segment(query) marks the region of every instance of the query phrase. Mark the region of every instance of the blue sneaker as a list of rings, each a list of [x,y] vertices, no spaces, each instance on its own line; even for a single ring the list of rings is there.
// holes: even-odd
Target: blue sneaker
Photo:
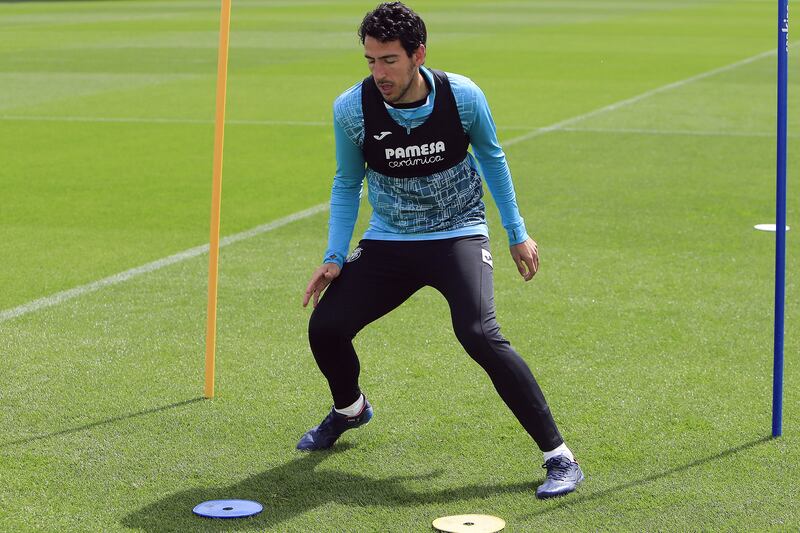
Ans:
[[[344,431],[361,426],[369,422],[373,416],[373,410],[370,404],[365,397],[365,406],[360,415],[350,417],[337,413],[332,407],[331,411],[321,423],[304,434],[297,445],[297,450],[306,451],[313,451],[331,448]]]
[[[571,461],[567,456],[559,455],[548,460],[542,467],[547,469],[546,481],[536,489],[536,497],[540,499],[550,498],[564,495],[573,492],[584,479],[581,469],[576,461]]]

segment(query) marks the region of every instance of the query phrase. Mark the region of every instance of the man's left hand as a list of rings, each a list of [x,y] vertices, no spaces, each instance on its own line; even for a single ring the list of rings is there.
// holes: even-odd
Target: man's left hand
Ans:
[[[536,243],[533,239],[529,238],[524,242],[510,246],[510,252],[520,274],[526,282],[531,280],[538,270],[539,266],[538,248]]]

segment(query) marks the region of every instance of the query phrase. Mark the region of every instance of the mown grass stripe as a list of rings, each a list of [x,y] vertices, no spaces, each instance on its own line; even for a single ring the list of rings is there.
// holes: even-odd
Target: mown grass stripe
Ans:
[[[501,142],[505,146],[511,146],[550,132],[563,129],[568,126],[596,116],[620,109],[631,105],[653,96],[672,90],[703,79],[741,67],[770,56],[775,55],[776,50],[772,49],[739,61],[698,74],[639,94],[634,96],[556,123],[552,125],[536,129],[524,134]]]
[[[121,123],[170,124],[212,124],[214,120],[148,117],[99,117],[77,116],[22,116],[2,115],[0,120],[10,121],[53,122]],[[718,130],[664,130],[641,128],[598,128],[564,127],[557,131],[621,134],[632,133],[650,135],[659,135],[725,137],[775,137],[775,132],[724,131]],[[331,126],[332,122],[316,121],[265,120],[234,120],[226,120],[227,125],[286,126],[311,127],[326,127]],[[497,125],[497,129],[531,131],[533,126],[511,126]]]
[[[49,307],[57,305],[64,302],[96,291],[105,287],[118,284],[139,276],[207,253],[210,245],[204,244],[113,275],[99,280],[50,295],[4,311],[0,312],[0,323]],[[325,202],[282,218],[221,239],[219,247],[223,247],[273,230],[291,223],[327,210],[329,205]]]
[[[5,121],[60,122],[110,123],[179,124],[213,124],[214,120],[206,119],[173,118],[161,117],[100,117],[78,116],[43,116],[1,115],[0,119]],[[242,120],[230,119],[226,121],[226,125],[252,125],[275,126],[303,126],[312,127],[331,126],[332,122],[316,121],[268,120]]]
[[[0,323],[98,290],[104,287],[117,284],[146,273],[207,253],[209,245],[205,244],[125,271],[94,282],[61,292],[0,312]],[[514,145],[552,131],[564,130],[567,126],[598,115],[620,109],[650,97],[751,63],[775,54],[775,50],[769,50],[739,61],[647,91],[638,95],[556,123],[502,142],[505,147]],[[263,233],[328,209],[328,204],[321,204],[280,219],[222,239],[220,245],[222,247]]]
[[[775,137],[776,132],[757,132],[735,131],[714,131],[692,130],[663,130],[640,128],[563,128],[558,131],[569,132],[601,133],[614,134],[630,134],[653,135],[676,136],[692,136],[715,137]]]

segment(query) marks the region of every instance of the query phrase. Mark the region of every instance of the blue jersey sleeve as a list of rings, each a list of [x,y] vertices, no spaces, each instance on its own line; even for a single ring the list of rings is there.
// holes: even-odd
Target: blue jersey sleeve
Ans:
[[[480,166],[483,176],[499,210],[503,226],[506,230],[511,245],[524,242],[528,237],[523,219],[520,214],[517,204],[510,170],[504,153],[498,141],[495,125],[485,95],[477,85],[466,77],[448,74],[458,101],[463,120],[467,129],[474,154]]]
[[[357,218],[365,173],[365,161],[361,149],[349,135],[346,126],[348,114],[352,112],[353,100],[357,100],[360,112],[360,90],[357,98],[353,99],[353,88],[339,97],[334,105],[334,130],[337,166],[332,188],[330,206],[328,245],[323,261],[325,263],[335,263],[341,267],[346,257]]]

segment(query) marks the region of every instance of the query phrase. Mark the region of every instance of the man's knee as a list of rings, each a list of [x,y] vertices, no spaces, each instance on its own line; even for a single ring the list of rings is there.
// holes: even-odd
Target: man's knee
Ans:
[[[467,352],[474,357],[483,352],[490,342],[482,327],[480,322],[476,321],[461,325],[455,327],[455,333],[457,338]]]
[[[315,309],[310,318],[308,328],[309,338],[313,345],[316,339],[327,339],[336,334],[336,325],[331,316],[327,313],[322,312],[318,309]]]
[[[332,312],[321,306],[315,309],[310,318],[308,329],[309,339],[312,346],[324,343],[335,343],[339,341],[351,340],[354,335],[350,333],[350,329],[345,319],[348,314],[341,312]]]
[[[496,321],[492,321],[485,323],[477,321],[455,326],[455,332],[459,341],[467,352],[478,362],[485,358],[487,354],[496,352],[498,347],[509,343],[499,332],[500,328]]]

